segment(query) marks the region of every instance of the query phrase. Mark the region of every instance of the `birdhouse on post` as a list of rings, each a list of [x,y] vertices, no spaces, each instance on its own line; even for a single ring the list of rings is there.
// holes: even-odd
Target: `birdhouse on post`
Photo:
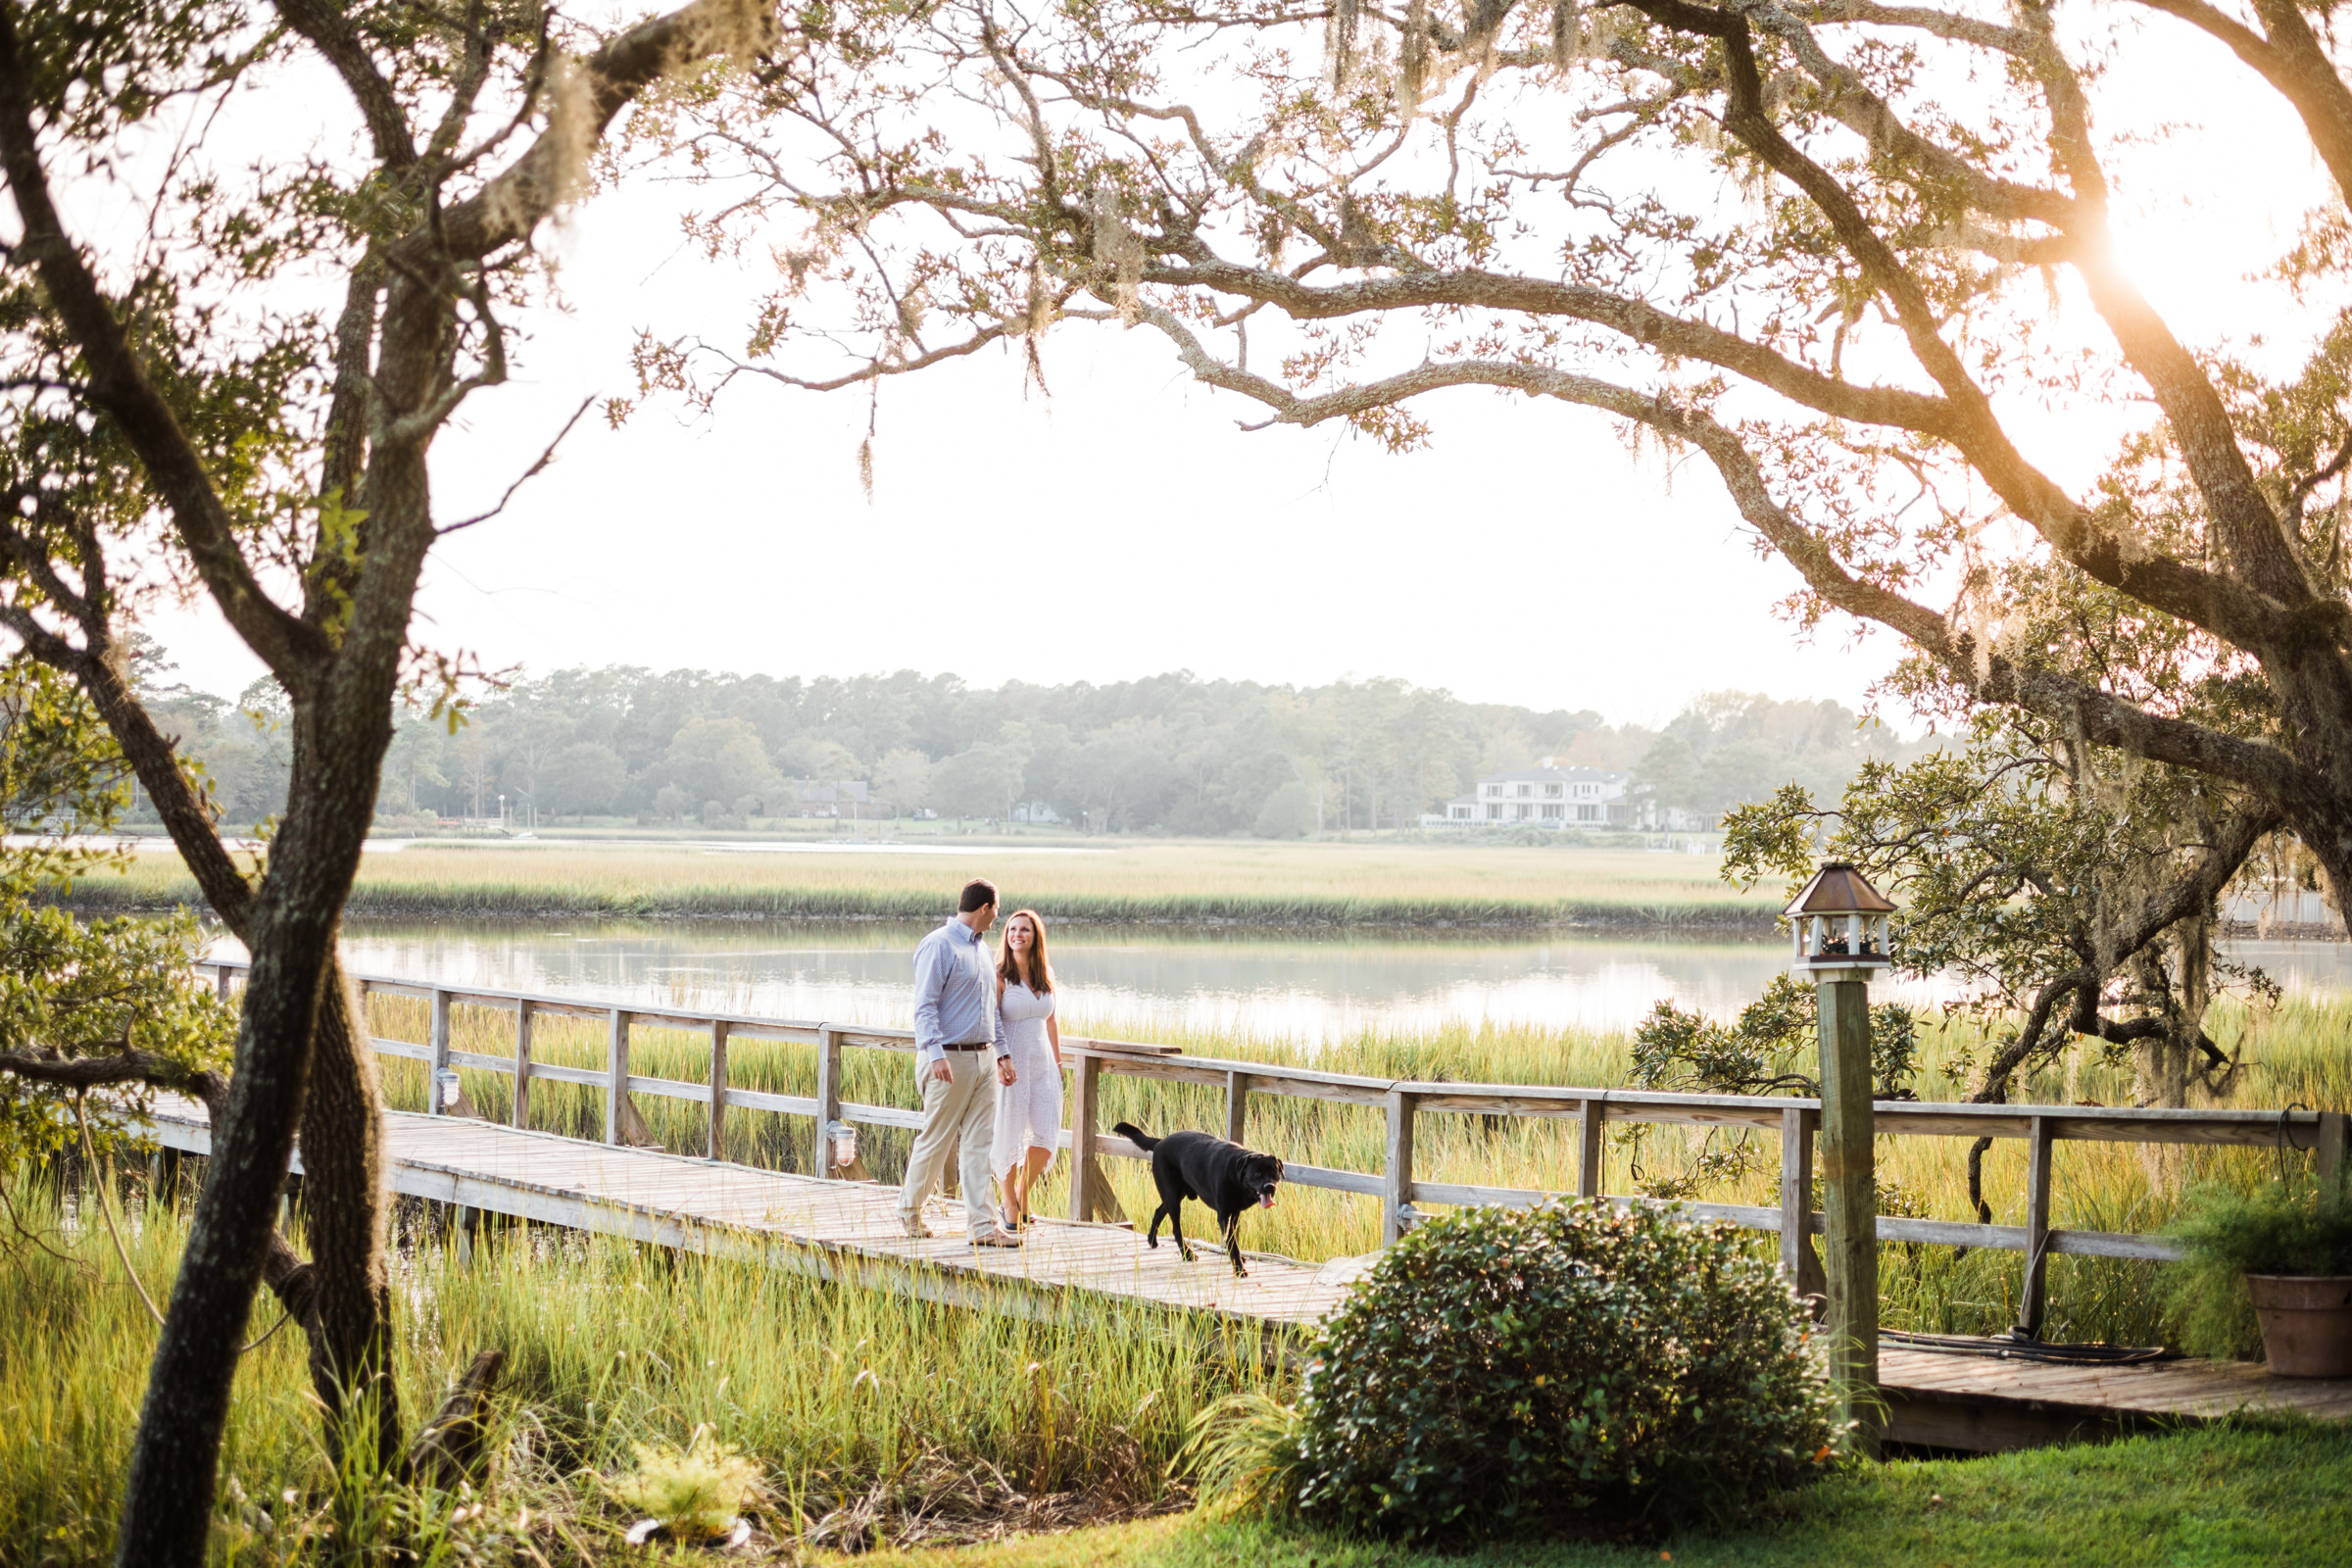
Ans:
[[[1888,965],[1888,920],[1897,907],[1868,882],[1850,862],[1827,861],[1784,910],[1792,934],[1792,974],[1799,979],[1866,980]],[[1827,975],[1825,971],[1853,970],[1858,973]]]
[[[1827,1324],[1832,1369],[1856,1431],[1857,1447],[1875,1454],[1877,1447],[1878,1260],[1875,1195],[1873,1066],[1868,982],[1890,965],[1888,920],[1897,908],[1849,862],[1825,863],[1784,910],[1791,928],[1793,976],[1816,986],[1821,1087],[1818,1138],[1826,1222]]]

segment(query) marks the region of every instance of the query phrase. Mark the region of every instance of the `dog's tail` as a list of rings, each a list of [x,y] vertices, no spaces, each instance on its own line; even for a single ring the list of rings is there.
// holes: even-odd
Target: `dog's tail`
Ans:
[[[1130,1123],[1118,1122],[1112,1129],[1115,1133],[1126,1138],[1147,1152],[1156,1148],[1160,1140],[1147,1135]]]

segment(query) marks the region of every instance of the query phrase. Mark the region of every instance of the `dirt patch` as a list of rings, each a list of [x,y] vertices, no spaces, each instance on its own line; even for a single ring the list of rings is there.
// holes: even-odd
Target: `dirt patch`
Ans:
[[[860,1494],[846,1499],[805,1529],[798,1540],[808,1545],[856,1554],[884,1545],[900,1547],[972,1544],[1022,1535],[1060,1532],[1118,1523],[1187,1509],[1194,1503],[1189,1489],[1173,1488],[1148,1494],[1138,1486],[1115,1481],[1087,1489],[1053,1493],[1023,1493],[991,1464],[956,1461],[929,1451],[897,1477],[877,1481]]]

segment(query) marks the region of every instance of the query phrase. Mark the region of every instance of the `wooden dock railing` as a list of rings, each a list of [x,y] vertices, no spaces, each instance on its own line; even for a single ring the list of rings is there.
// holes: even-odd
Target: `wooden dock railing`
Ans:
[[[1431,1112],[1576,1121],[1579,1196],[1629,1205],[1663,1200],[1601,1192],[1605,1131],[1613,1123],[1719,1127],[1776,1134],[1781,1144],[1780,1200],[1774,1206],[1693,1202],[1679,1205],[1695,1216],[1779,1235],[1782,1261],[1793,1280],[1805,1276],[1804,1237],[1826,1232],[1825,1216],[1810,1206],[1817,1100],[1683,1094],[1612,1089],[1407,1081],[1184,1054],[1169,1047],[1064,1036],[1061,1045],[1073,1078],[1061,1147],[1072,1151],[1071,1218],[1118,1214],[1095,1156],[1146,1157],[1138,1147],[1099,1130],[1099,1088],[1104,1072],[1222,1089],[1225,1137],[1247,1143],[1250,1101],[1258,1095],[1314,1099],[1380,1108],[1387,1115],[1386,1160],[1378,1173],[1317,1167],[1286,1159],[1286,1181],[1380,1200],[1384,1242],[1394,1242],[1424,1216],[1420,1205],[1529,1205],[1566,1194],[1429,1181],[1415,1176],[1414,1138],[1418,1117]],[[719,1151],[726,1113],[735,1108],[812,1118],[813,1169],[835,1175],[828,1122],[919,1128],[919,1111],[841,1101],[841,1053],[845,1047],[913,1052],[912,1030],[781,1020],[678,1007],[619,1005],[550,996],[361,975],[361,992],[429,1001],[430,1040],[372,1039],[378,1054],[424,1062],[433,1074],[464,1067],[513,1076],[513,1124],[523,1127],[535,1079],[601,1089],[606,1143],[643,1142],[629,1097],[650,1094],[708,1105],[710,1149]],[[2053,1148],[2060,1141],[2255,1148],[2311,1152],[2323,1180],[2341,1174],[2347,1140],[2346,1113],[2301,1109],[2161,1109],[1883,1101],[1874,1104],[1878,1135],[2020,1140],[2030,1145],[2026,1223],[1999,1225],[1879,1215],[1878,1241],[2014,1250],[2028,1258],[2018,1327],[2038,1330],[2049,1254],[2167,1260],[2180,1255],[2174,1244],[2154,1235],[2051,1228]],[[794,1042],[817,1047],[817,1095],[807,1097],[742,1090],[727,1084],[728,1045],[741,1038]],[[712,1075],[702,1083],[635,1075],[629,1069],[629,1036],[637,1025],[710,1032]],[[599,1070],[533,1061],[532,1021],[540,1014],[602,1018],[609,1022],[607,1063]],[[495,1055],[452,1049],[451,1009],[456,1004],[514,1011],[514,1052]],[[208,959],[199,965],[226,997],[243,962]],[[438,1089],[428,1082],[430,1110],[441,1112]]]

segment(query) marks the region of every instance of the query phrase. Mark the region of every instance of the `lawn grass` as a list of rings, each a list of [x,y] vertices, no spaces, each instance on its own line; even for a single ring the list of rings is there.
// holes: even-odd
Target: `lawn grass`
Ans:
[[[1776,887],[1742,895],[1720,882],[1716,857],[1559,845],[1508,846],[1391,840],[1291,844],[1228,840],[1101,840],[1081,853],[1037,854],[946,841],[951,854],[765,853],[659,845],[416,845],[394,852],[379,847],[366,855],[347,908],[354,915],[377,917],[567,915],[929,919],[945,916],[964,880],[985,875],[1000,883],[1007,908],[1033,905],[1052,918],[1124,922],[1213,921],[1283,926],[1642,926],[1768,929],[1779,901]],[[153,909],[198,899],[176,855],[152,850],[81,880],[74,902],[90,909]]]
[[[1681,1534],[1643,1544],[1514,1544],[1471,1551],[1421,1551],[1280,1526],[1213,1521],[1195,1514],[951,1550],[882,1551],[855,1559],[877,1568],[1622,1568],[1669,1560],[1683,1568],[2000,1568],[2060,1564],[2282,1565],[2342,1563],[2352,1532],[2352,1430],[2300,1425],[2217,1427],[2096,1446],[2043,1449],[1967,1460],[1899,1461],[1848,1470],[1792,1498],[1776,1521],[1716,1535]]]

